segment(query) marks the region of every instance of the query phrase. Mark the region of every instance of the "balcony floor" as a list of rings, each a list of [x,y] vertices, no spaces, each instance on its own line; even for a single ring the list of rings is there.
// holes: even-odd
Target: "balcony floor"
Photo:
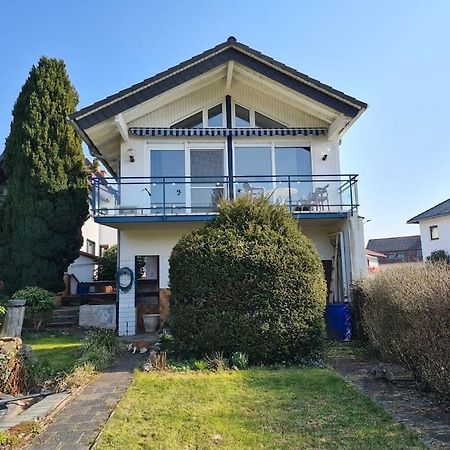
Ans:
[[[200,222],[211,221],[217,214],[176,214],[171,215],[153,215],[149,216],[143,215],[103,215],[95,216],[96,223],[112,225],[114,224],[129,223],[164,222]],[[325,211],[316,211],[314,212],[293,212],[292,216],[297,219],[305,220],[330,219],[346,219],[352,214],[348,211],[331,212]]]

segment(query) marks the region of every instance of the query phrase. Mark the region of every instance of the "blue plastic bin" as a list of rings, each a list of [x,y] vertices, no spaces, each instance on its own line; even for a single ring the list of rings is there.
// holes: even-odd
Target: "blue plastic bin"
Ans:
[[[351,309],[349,303],[341,303],[337,304],[328,304],[326,310],[326,320],[328,331],[329,336],[333,339],[340,341],[347,341],[351,340],[352,333],[351,332]]]

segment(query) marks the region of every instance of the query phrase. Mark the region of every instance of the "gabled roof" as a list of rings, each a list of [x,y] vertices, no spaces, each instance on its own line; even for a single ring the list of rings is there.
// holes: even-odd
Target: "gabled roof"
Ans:
[[[450,214],[450,198],[423,212],[407,221],[408,224],[417,224],[422,220],[437,217],[448,215]]]
[[[352,97],[279,62],[239,42],[233,37],[229,37],[226,42],[220,44],[194,57],[158,74],[82,109],[70,115],[70,119],[77,127],[85,130],[124,111],[140,104],[200,75],[205,73],[229,61],[235,61],[335,110],[349,117],[354,118],[361,112],[367,108],[367,104]]]
[[[382,253],[402,251],[421,251],[422,247],[421,246],[420,236],[415,235],[413,236],[408,236],[388,238],[372,239],[369,240],[366,249],[369,250]]]

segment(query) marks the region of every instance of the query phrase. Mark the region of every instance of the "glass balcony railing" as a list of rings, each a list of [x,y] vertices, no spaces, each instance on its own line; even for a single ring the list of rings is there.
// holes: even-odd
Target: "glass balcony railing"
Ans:
[[[357,175],[275,175],[263,176],[184,177],[122,178],[118,179],[110,178],[94,179],[93,188],[93,208],[94,216],[172,216],[209,215],[217,213],[219,199],[223,198],[230,199],[245,195],[254,197],[263,196],[273,203],[286,205],[292,213],[304,214],[313,213],[322,213],[353,212],[358,208]]]

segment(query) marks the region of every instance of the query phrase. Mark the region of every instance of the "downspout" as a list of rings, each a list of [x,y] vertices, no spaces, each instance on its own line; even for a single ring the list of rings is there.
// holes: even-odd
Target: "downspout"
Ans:
[[[234,164],[233,161],[233,145],[232,136],[229,132],[227,135],[227,149],[228,171],[228,183],[229,199],[233,199],[234,197],[233,169]],[[226,122],[226,127],[228,130],[232,129],[232,111],[231,96],[227,94],[225,98]]]

